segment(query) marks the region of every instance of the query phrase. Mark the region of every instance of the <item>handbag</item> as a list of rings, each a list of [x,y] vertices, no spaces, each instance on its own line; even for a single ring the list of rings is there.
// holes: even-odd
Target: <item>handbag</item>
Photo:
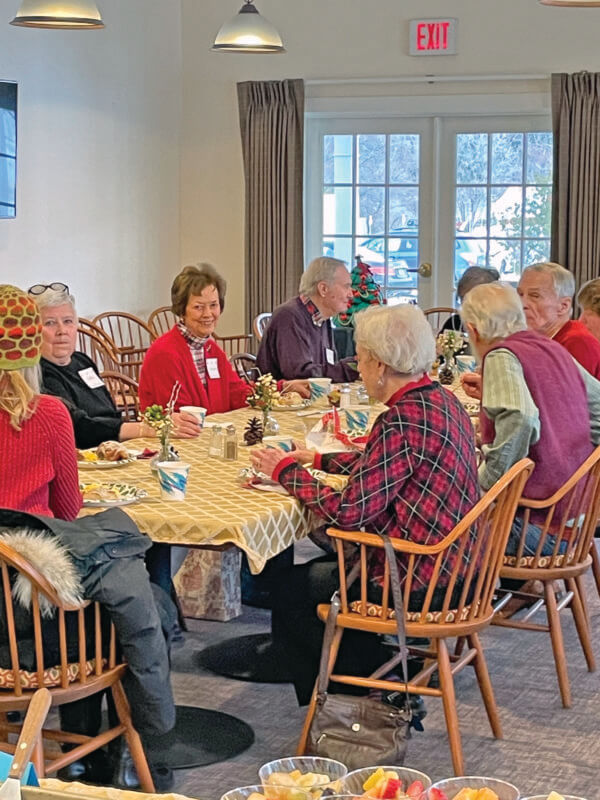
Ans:
[[[347,766],[349,771],[363,767],[379,764],[403,765],[412,715],[407,691],[406,709],[397,708],[367,697],[327,693],[327,677],[329,654],[340,609],[340,598],[337,590],[332,598],[326,624],[316,689],[316,706],[307,737],[306,754],[331,758],[340,761]],[[393,547],[387,535],[381,535],[390,569],[390,574],[404,682],[408,684],[407,653],[404,611],[397,563]],[[349,584],[357,576],[358,571],[353,568],[348,577]]]

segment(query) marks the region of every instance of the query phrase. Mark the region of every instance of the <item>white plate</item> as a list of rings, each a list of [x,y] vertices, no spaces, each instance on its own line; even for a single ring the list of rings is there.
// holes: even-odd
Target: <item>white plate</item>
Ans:
[[[83,504],[86,507],[104,507],[123,506],[135,503],[147,496],[147,492],[129,484],[111,483],[103,483],[102,485],[108,487],[118,487],[122,494],[122,496],[113,500],[86,500],[84,495]],[[85,485],[80,483],[80,488]]]
[[[277,413],[287,411],[299,411],[307,407],[308,403],[301,403],[301,404],[274,406],[273,407],[272,411]]]
[[[136,462],[136,455],[128,451],[130,457],[126,459],[122,459],[115,461],[110,461],[103,459],[96,461],[92,461],[78,460],[78,468],[83,469],[110,469],[124,466]],[[78,452],[95,452],[95,448],[90,448],[87,450],[81,450]]]

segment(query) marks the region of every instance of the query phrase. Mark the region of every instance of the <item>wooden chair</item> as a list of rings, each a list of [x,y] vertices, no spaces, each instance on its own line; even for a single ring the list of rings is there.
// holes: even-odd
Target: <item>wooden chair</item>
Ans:
[[[256,356],[249,353],[238,353],[229,358],[238,375],[248,383],[251,384],[255,382],[262,373],[256,364]]]
[[[459,312],[455,309],[450,307],[434,307],[423,311],[426,317],[431,326],[435,337],[439,333],[442,327],[449,317]]]
[[[464,775],[464,763],[457,714],[453,676],[469,664],[473,665],[493,734],[497,738],[502,738],[502,729],[482,647],[478,633],[490,624],[494,612],[492,600],[516,505],[533,467],[532,460],[522,459],[508,471],[442,541],[433,545],[420,545],[407,540],[391,539],[395,551],[402,555],[406,570],[403,592],[407,636],[428,638],[432,641],[429,649],[408,648],[425,659],[425,666],[407,685],[407,692],[442,698],[455,775]],[[389,566],[385,565],[381,606],[370,602],[367,595],[369,553],[384,546],[379,536],[367,533],[328,529],[337,549],[339,567],[341,608],[329,657],[329,680],[366,689],[404,691],[404,684],[382,678],[401,660],[398,654],[368,678],[335,673],[334,666],[344,630],[351,629],[376,634],[396,635],[395,612],[390,605],[391,597]],[[415,568],[424,557],[432,563],[432,573],[422,605],[416,611],[410,598]],[[360,571],[357,581],[359,599],[353,601],[348,589],[344,546],[348,543],[358,543]],[[313,693],[298,750],[300,755],[304,752],[309,728],[316,706],[316,693]],[[460,655],[450,653],[446,641],[453,637],[465,637],[469,648]],[[443,599],[434,610],[432,602],[439,575],[449,574],[448,582],[441,590]],[[456,581],[466,555],[469,564],[462,586]],[[327,618],[329,605],[319,605],[317,611],[321,621]],[[439,674],[439,688],[428,685],[430,677],[437,670]]]
[[[515,591],[498,593],[503,597],[496,607],[498,612],[493,621],[495,625],[550,633],[563,707],[571,707],[571,695],[559,612],[567,607],[571,610],[589,671],[595,671],[595,661],[591,644],[589,617],[582,575],[593,565],[590,549],[600,510],[600,448],[599,446],[562,487],[550,498],[539,500],[521,499],[518,506],[523,517],[523,533],[515,554],[505,556],[500,573],[501,578],[541,582],[544,591],[539,594]],[[541,533],[535,554],[529,556],[525,549],[525,536],[532,511],[542,512]],[[536,600],[523,617],[501,617],[502,609],[513,596]],[[547,624],[536,623],[530,620],[544,606],[546,611]],[[564,582],[565,594],[557,595],[558,581]],[[547,542],[552,548],[550,555],[541,555]]]
[[[215,335],[214,338],[217,343],[224,351],[230,360],[235,355],[248,352],[251,348],[252,344],[252,334],[241,334],[230,336],[221,337]]]
[[[268,312],[264,312],[257,315],[254,320],[253,325],[253,331],[256,338],[259,343],[262,339],[265,331],[269,323],[273,313]]]
[[[121,735],[125,735],[143,790],[154,793],[154,786],[140,738],[132,723],[129,706],[121,681],[127,669],[127,664],[118,662],[114,627],[106,623],[99,604],[85,601],[79,605],[69,606],[63,603],[50,583],[21,555],[4,543],[0,543],[0,565],[4,605],[4,617],[2,624],[7,636],[11,667],[0,669],[0,749],[13,753],[16,747],[8,741],[8,734],[19,734],[20,725],[6,722],[6,712],[26,710],[35,690],[46,687],[52,695],[52,706],[57,707],[111,689],[120,724],[93,737],[56,730],[42,729],[42,739],[55,747],[37,747],[32,758],[39,777],[52,773],[96,750]],[[35,667],[33,671],[24,669],[21,662],[20,649],[23,645],[17,635],[11,586],[17,572],[30,582],[32,590],[30,620],[34,641]],[[41,602],[43,596],[55,608],[55,615],[51,623],[46,617],[43,623],[46,633],[48,624],[55,624],[59,651],[59,663],[46,664],[43,647]],[[62,754],[55,746],[62,741],[76,746]],[[68,650],[74,647],[78,655],[76,659],[69,659]]]
[[[126,421],[137,421],[140,416],[140,411],[138,387],[137,382],[128,376],[118,371],[103,371],[101,376],[117,408],[122,414]]]
[[[150,345],[157,338],[154,331],[141,319],[127,312],[110,311],[98,315],[93,319],[94,323],[105,331],[115,343],[117,351],[119,370],[139,382],[139,376],[144,356]]]
[[[148,327],[155,333],[156,337],[160,336],[167,332],[175,325],[178,320],[176,316],[172,311],[170,306],[164,306],[156,309],[151,313],[148,319]]]
[[[82,318],[78,318],[78,349],[92,359],[100,372],[104,370],[117,370],[118,358],[116,345],[112,340],[102,329],[89,320]]]

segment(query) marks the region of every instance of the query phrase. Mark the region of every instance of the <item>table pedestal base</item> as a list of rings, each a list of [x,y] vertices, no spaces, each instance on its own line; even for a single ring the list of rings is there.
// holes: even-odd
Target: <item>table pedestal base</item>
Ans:
[[[291,682],[291,678],[285,671],[281,655],[273,644],[270,632],[236,637],[208,647],[199,652],[195,656],[196,663],[200,666],[222,676],[252,682],[275,683],[286,683]]]

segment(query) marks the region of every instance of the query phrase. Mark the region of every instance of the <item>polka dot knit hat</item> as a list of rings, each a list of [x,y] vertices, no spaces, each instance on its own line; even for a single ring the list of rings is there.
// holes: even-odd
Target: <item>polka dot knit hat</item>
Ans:
[[[11,285],[0,285],[0,370],[14,370],[37,365],[41,358],[42,326],[40,314],[36,304],[23,290]]]

